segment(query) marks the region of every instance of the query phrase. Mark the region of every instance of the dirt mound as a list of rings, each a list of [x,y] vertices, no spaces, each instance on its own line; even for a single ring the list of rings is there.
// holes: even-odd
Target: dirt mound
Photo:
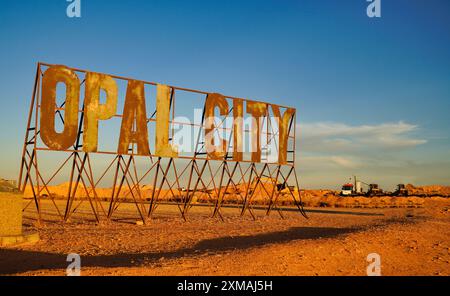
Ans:
[[[423,207],[426,199],[418,197],[392,197],[388,196],[372,197],[344,197],[331,195],[325,196],[310,196],[306,195],[302,197],[302,202],[305,207],[335,207],[358,208],[414,208]],[[435,198],[445,200],[444,198],[439,198]]]
[[[411,184],[407,184],[406,187],[410,195],[439,195],[437,194],[446,195],[450,195],[450,186],[436,185],[417,186],[417,187]]]
[[[300,194],[297,188],[280,188],[281,192],[276,199],[277,206],[290,206],[294,205],[294,201],[290,193],[292,192],[298,201],[300,195],[303,205],[307,207],[353,207],[357,208],[416,207],[423,207],[426,199],[434,198],[448,200],[445,196],[450,196],[450,186],[434,185],[416,187],[410,184],[406,186],[409,193],[409,197],[400,197],[385,196],[369,197],[360,196],[354,197],[344,197],[340,196],[338,191],[324,189],[310,190],[300,190]],[[247,193],[251,196],[250,203],[256,205],[267,205],[270,201],[270,196],[276,196],[273,191],[275,187],[270,179],[264,180],[256,186],[251,186],[247,189],[247,184],[239,184],[235,187],[231,185],[225,190],[225,186],[222,187],[221,193],[224,203],[235,204],[242,204]],[[188,193],[184,190],[180,189],[163,189],[159,194],[155,194],[159,201],[182,201]],[[216,202],[217,198],[218,189],[209,189],[207,190],[200,190],[195,193],[192,199],[192,203],[212,203]],[[70,184],[65,183],[55,186],[47,186],[48,189],[41,189],[41,196],[48,196],[48,190],[53,198],[59,199],[63,199],[67,196]],[[143,185],[138,188],[133,189],[134,196],[138,199],[137,189],[139,189],[140,195],[143,199],[149,200],[153,195],[153,187],[150,185]],[[113,188],[96,188],[97,197],[103,200],[109,200],[113,194]],[[83,185],[79,184],[76,194],[76,198],[87,198],[87,191],[91,197],[95,197],[92,188],[88,187],[85,189]],[[124,183],[118,197],[132,201],[133,197],[128,186]],[[29,185],[25,191],[25,197],[33,197],[32,191]],[[117,195],[118,186],[114,191]],[[439,194],[445,197],[435,197]]]
[[[40,195],[44,197],[51,195],[54,198],[65,198],[68,194],[69,188],[74,191],[75,181],[70,188],[70,183],[63,183],[59,185],[52,186],[40,187]],[[75,197],[80,198],[85,198],[89,195],[90,197],[94,197],[94,190],[90,187],[85,187],[80,183],[78,185]],[[110,198],[113,192],[113,188],[98,188],[98,186],[95,190],[97,197],[101,199]],[[152,192],[152,186],[146,185],[142,185],[138,188],[143,197],[147,197],[151,196]],[[132,198],[128,185],[123,185],[120,191],[119,198]],[[33,191],[31,186],[27,185],[24,192],[24,197],[28,198],[33,197]],[[133,188],[133,193],[137,192],[137,188]],[[117,185],[115,192],[120,188]],[[37,191],[37,187],[35,187],[35,192]]]
[[[18,191],[16,182],[12,180],[10,180],[0,179],[0,192],[14,192]]]

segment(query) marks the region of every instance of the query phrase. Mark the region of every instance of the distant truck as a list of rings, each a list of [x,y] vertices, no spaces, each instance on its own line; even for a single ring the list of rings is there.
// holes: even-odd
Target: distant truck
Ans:
[[[343,185],[341,191],[340,195],[345,196],[352,196],[354,193],[354,189],[353,191],[354,187],[353,184],[349,183],[347,183]]]
[[[342,196],[368,196],[366,197],[380,196],[385,195],[385,194],[382,189],[379,188],[378,184],[369,184],[368,186],[368,190],[367,192],[363,192],[360,184],[355,186],[351,183],[347,183],[342,186],[342,188],[340,194]]]
[[[355,184],[349,183],[344,184],[342,187],[340,194],[342,196],[356,196],[363,195],[361,182],[359,181],[355,181]]]

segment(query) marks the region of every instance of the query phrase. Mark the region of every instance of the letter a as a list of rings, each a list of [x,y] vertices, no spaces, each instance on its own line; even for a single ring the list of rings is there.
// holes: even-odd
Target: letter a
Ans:
[[[144,83],[137,81],[129,80],[126,93],[125,103],[118,147],[118,154],[129,154],[129,145],[134,142],[137,146],[138,155],[150,155],[148,140],[148,134],[144,88]]]
[[[371,18],[376,17],[378,18],[381,17],[381,0],[367,0],[367,2],[372,2],[368,5],[367,10],[367,16]]]
[[[71,2],[68,6],[66,12],[67,16],[70,18],[77,17],[77,18],[81,17],[81,0],[67,0],[67,2]]]

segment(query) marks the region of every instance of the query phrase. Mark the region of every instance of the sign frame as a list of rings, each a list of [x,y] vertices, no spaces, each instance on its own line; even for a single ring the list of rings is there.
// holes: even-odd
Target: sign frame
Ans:
[[[145,224],[151,218],[161,199],[161,195],[165,189],[166,193],[178,196],[177,204],[182,218],[186,221],[186,214],[192,206],[195,194],[206,194],[213,205],[212,216],[222,218],[221,209],[228,189],[236,189],[242,181],[244,188],[239,194],[242,201],[241,216],[248,212],[255,219],[252,202],[257,190],[267,198],[267,216],[275,208],[282,217],[282,213],[277,203],[283,189],[292,197],[294,203],[302,215],[306,216],[301,203],[297,174],[295,170],[295,160],[296,110],[292,107],[293,114],[289,122],[289,129],[287,133],[287,141],[291,141],[291,150],[286,149],[286,158],[284,163],[254,161],[253,154],[251,160],[237,159],[233,156],[228,156],[228,148],[223,158],[211,159],[201,142],[200,131],[205,129],[205,106],[203,110],[202,123],[198,135],[193,156],[166,157],[150,153],[145,156],[139,155],[134,142],[129,153],[119,153],[111,151],[83,151],[83,126],[85,113],[84,102],[82,108],[78,110],[76,141],[70,149],[54,149],[40,145],[38,139],[42,134],[40,116],[42,112],[42,84],[45,70],[55,66],[51,64],[38,62],[35,80],[30,106],[19,175],[19,188],[23,193],[27,187],[31,189],[33,198],[27,205],[25,209],[34,201],[39,218],[42,219],[41,201],[43,197],[50,198],[61,219],[67,222],[74,211],[73,202],[79,198],[79,190],[85,192],[83,200],[89,202],[96,221],[100,222],[104,218],[111,220],[118,206],[126,200],[123,196],[131,196],[139,217]],[[51,177],[46,180],[41,172],[37,156],[46,151],[64,151],[68,156]],[[70,171],[64,211],[58,208],[49,186],[52,181],[66,165],[70,167]],[[108,171],[114,167],[113,188],[108,200],[108,209],[102,205],[101,198],[97,192],[98,184]],[[107,169],[95,179],[91,163],[95,154],[113,155],[114,157]],[[177,91],[182,91],[205,95],[207,99],[213,93],[168,85],[171,90],[170,111],[172,118],[169,122],[169,126],[174,125],[174,115],[175,103],[173,94]],[[142,196],[141,189],[143,176],[152,175],[153,188],[150,196]],[[151,161],[144,173],[138,176],[136,162],[137,157],[145,157]],[[115,75],[108,75],[112,78],[129,82],[134,81],[158,87],[157,83],[132,79]],[[269,105],[287,109],[290,107],[227,96],[222,96],[228,99]],[[65,123],[61,113],[64,109],[65,100],[61,106],[55,105],[55,116]],[[176,167],[177,158],[188,162],[182,169]],[[94,73],[75,68],[65,67],[76,73]],[[272,191],[263,184],[268,176]],[[183,173],[187,173],[183,180],[187,181],[186,186],[180,186]],[[168,173],[171,168],[175,177],[171,183]],[[157,121],[154,117],[156,110],[146,123]],[[297,192],[288,184],[294,182]],[[267,131],[267,138],[275,136]],[[115,117],[123,117],[123,114],[114,114]],[[232,109],[227,110],[229,115]]]

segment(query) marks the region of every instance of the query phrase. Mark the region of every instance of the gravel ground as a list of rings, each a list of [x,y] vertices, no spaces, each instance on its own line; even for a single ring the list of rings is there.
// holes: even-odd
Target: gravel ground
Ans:
[[[50,202],[43,202],[42,207],[47,214],[43,216],[43,222],[38,223],[33,208],[29,207],[25,213],[25,232],[39,232],[42,240],[35,244],[0,249],[0,274],[17,275],[66,275],[67,259],[69,252],[81,255],[81,275],[366,275],[367,254],[378,253],[381,257],[381,274],[386,275],[450,275],[450,217],[448,201],[430,202],[423,208],[397,209],[345,209],[345,213],[335,209],[325,209],[321,212],[309,212],[309,220],[294,212],[284,212],[284,220],[275,212],[266,217],[263,211],[255,211],[258,219],[254,220],[249,215],[240,217],[237,209],[223,209],[224,220],[209,218],[211,209],[202,207],[192,209],[186,222],[181,219],[176,206],[161,205],[148,225],[136,225],[136,221],[129,218],[134,210],[133,205],[125,204],[118,210],[117,221],[96,223],[88,213],[89,203],[83,203],[68,223],[58,222],[56,212]],[[61,202],[56,202],[61,211],[65,205]]]

